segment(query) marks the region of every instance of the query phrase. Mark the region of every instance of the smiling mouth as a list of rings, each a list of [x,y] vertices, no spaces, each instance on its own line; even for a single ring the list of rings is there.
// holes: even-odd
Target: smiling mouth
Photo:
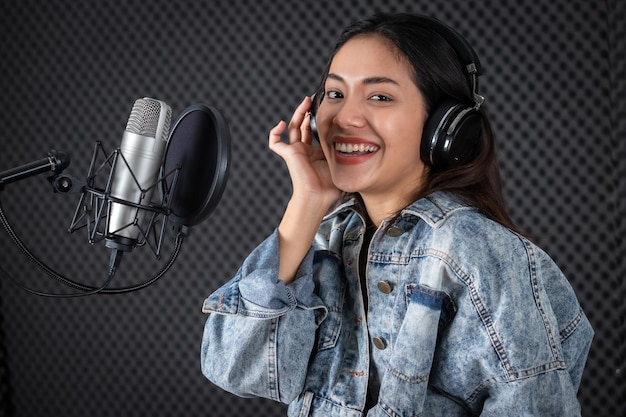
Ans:
[[[340,143],[335,143],[335,150],[340,153],[347,156],[357,156],[370,154],[376,152],[380,147],[373,145],[362,144]]]

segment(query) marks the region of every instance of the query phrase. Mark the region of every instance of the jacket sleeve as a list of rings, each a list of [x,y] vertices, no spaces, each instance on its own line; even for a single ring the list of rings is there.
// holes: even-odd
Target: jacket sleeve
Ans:
[[[225,390],[242,397],[256,396],[289,403],[299,395],[304,384],[309,358],[314,345],[317,326],[326,317],[327,309],[314,293],[315,287],[312,277],[313,250],[305,257],[293,283],[286,285],[278,279],[278,237],[276,231],[249,255],[234,277],[206,299],[203,305],[203,311],[210,314],[205,325],[201,349],[201,365],[203,374],[211,381]]]
[[[532,306],[524,308],[519,304],[515,305],[524,312],[520,321],[513,323],[506,336],[516,342],[509,350],[510,358],[515,357],[514,349],[524,346],[526,358],[542,357],[539,349],[525,343],[530,334],[523,332],[524,324],[529,327],[534,325],[538,329],[544,328],[554,361],[535,362],[536,366],[523,369],[520,365],[516,367],[513,378],[505,383],[494,379],[486,382],[490,394],[484,405],[482,416],[516,415],[521,416],[581,416],[581,409],[577,397],[577,391],[580,385],[583,370],[594,334],[590,324],[579,304],[573,289],[558,267],[545,252],[525,241],[530,261],[529,275],[535,297]],[[531,310],[540,312],[544,323],[537,323],[531,320]],[[516,366],[524,361],[515,361]]]

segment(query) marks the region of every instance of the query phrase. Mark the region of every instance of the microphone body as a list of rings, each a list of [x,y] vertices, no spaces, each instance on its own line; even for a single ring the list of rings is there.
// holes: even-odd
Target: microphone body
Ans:
[[[133,204],[146,206],[150,204],[157,182],[162,164],[167,143],[171,120],[171,108],[165,102],[145,97],[135,101],[125,130],[122,139],[111,180],[110,196],[123,202],[111,202],[108,224],[108,237],[104,245],[110,248],[129,251],[137,244],[146,213],[146,210],[124,203],[129,202]]]

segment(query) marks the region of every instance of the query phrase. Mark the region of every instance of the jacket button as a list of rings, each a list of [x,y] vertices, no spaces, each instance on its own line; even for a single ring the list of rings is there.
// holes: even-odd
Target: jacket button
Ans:
[[[392,290],[392,287],[390,283],[386,281],[379,281],[377,284],[378,289],[383,293],[385,294],[389,294]]]
[[[403,229],[397,226],[391,226],[387,231],[387,235],[393,237],[397,237],[403,234],[404,233]]]
[[[378,349],[383,350],[387,347],[387,344],[384,338],[376,337],[374,337],[373,340],[374,345],[378,348]]]

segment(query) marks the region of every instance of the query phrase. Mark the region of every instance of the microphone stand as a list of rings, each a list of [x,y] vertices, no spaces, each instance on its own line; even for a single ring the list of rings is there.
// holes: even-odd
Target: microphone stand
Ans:
[[[165,178],[173,174],[174,178],[170,187],[163,196],[163,200],[167,202],[164,207],[144,206],[114,198],[109,195],[111,179],[115,166],[121,154],[119,150],[107,157],[104,163],[96,168],[95,161],[99,151],[104,152],[101,142],[97,141],[86,185],[84,182],[62,172],[69,164],[69,157],[65,153],[51,150],[46,158],[0,172],[0,191],[4,190],[5,185],[36,175],[50,171],[55,173],[47,178],[56,193],[82,193],[69,232],[73,232],[85,226],[88,230],[90,244],[94,242],[94,236],[110,237],[107,233],[99,231],[98,226],[104,215],[103,207],[113,201],[130,205],[154,212],[147,231],[141,234],[145,243],[158,214],[169,215],[170,194],[174,191],[180,166],[157,181],[156,185],[162,182]],[[110,256],[108,277],[105,283],[98,287],[94,287],[82,284],[65,277],[42,262],[29,250],[12,228],[0,203],[0,221],[13,241],[36,265],[50,276],[73,288],[80,289],[80,293],[60,294],[45,293],[30,288],[23,285],[0,266],[0,275],[5,276],[22,289],[36,295],[57,298],[77,297],[95,294],[121,294],[145,288],[158,280],[168,271],[176,260],[182,246],[182,240],[190,233],[187,225],[181,225],[176,232],[175,246],[165,266],[154,276],[148,280],[139,284],[118,288],[108,288],[121,261],[122,253],[114,249]],[[84,208],[86,220],[84,225],[78,227],[80,206],[85,202],[87,194],[91,196],[90,201],[96,201],[97,219],[89,219],[92,207],[86,204]],[[95,187],[95,177],[107,164],[111,170],[105,191]],[[165,228],[166,217],[162,227],[161,233],[155,254],[158,258]]]

